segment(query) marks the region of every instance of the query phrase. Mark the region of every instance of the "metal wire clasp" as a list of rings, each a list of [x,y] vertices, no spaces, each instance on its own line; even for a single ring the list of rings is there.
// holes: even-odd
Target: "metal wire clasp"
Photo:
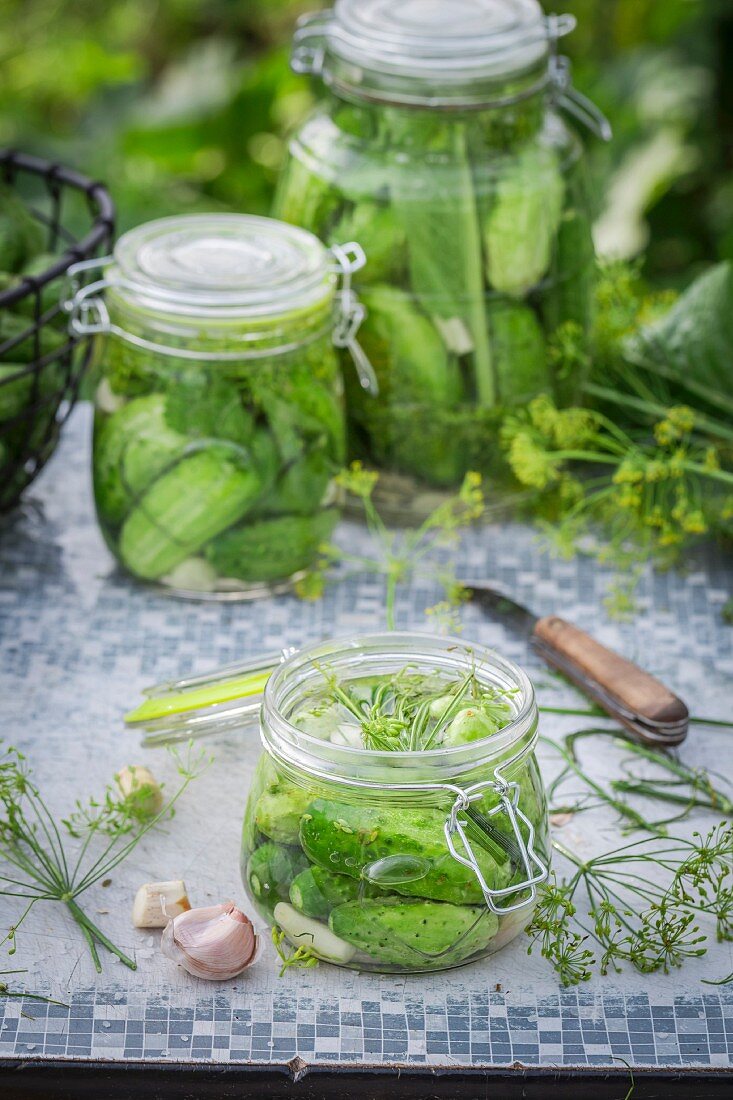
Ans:
[[[609,120],[593,102],[574,88],[572,82],[572,66],[569,58],[558,53],[558,40],[573,30],[576,24],[575,17],[567,15],[549,15],[546,21],[551,51],[549,66],[550,85],[558,105],[564,109],[598,138],[606,142],[612,140],[613,132]]]
[[[549,871],[534,849],[535,830],[530,820],[518,807],[520,784],[507,782],[497,769],[492,780],[474,785],[459,792],[444,826],[446,841],[451,855],[459,862],[473,871],[480,885],[486,904],[492,912],[502,915],[516,911],[533,903],[537,895],[536,887],[547,879]],[[514,840],[507,842],[516,852],[526,872],[526,878],[503,889],[493,889],[487,884],[466,833],[465,827],[467,823],[460,815],[474,802],[481,798],[490,787],[499,795],[499,804],[484,814],[485,818],[492,818],[501,813],[505,813],[511,824]],[[529,890],[528,896],[520,901],[503,907],[497,904],[500,899]],[[520,822],[526,826],[527,833],[526,843],[520,827]],[[460,840],[462,851],[456,847],[456,837]]]
[[[336,347],[348,349],[353,359],[362,388],[373,396],[379,393],[378,381],[372,365],[357,339],[357,334],[366,316],[366,310],[352,287],[352,275],[364,267],[367,262],[366,253],[356,241],[332,246],[331,251],[336,261],[335,271],[342,277],[338,296],[340,311],[333,331],[333,342]]]
[[[295,73],[318,76],[322,73],[325,56],[325,45],[326,33],[332,21],[333,15],[332,9],[303,15],[297,22],[291,54],[291,68]]]
[[[90,272],[107,266],[113,262],[113,256],[106,256],[76,263],[69,268],[67,274],[67,288],[63,301],[63,308],[69,315],[69,331],[78,336],[89,336],[110,332],[110,317],[101,293],[111,285],[107,279],[100,279],[84,285],[84,277]]]

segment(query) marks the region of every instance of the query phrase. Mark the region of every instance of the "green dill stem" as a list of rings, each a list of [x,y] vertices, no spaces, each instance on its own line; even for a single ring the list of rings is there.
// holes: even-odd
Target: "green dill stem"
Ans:
[[[137,964],[112,943],[109,939],[86,915],[73,898],[67,898],[65,902],[75,920],[84,933],[87,940],[91,937],[100,943],[132,970],[137,970]],[[101,973],[101,966],[95,945],[92,950],[92,954],[97,970]]]
[[[626,407],[633,408],[640,412],[648,414],[650,418],[667,418],[671,406],[655,401],[634,397],[627,393],[619,393],[609,388],[593,383],[589,383],[584,386],[584,393]],[[720,438],[729,441],[733,441],[733,431],[724,424],[702,414],[695,410],[695,419],[696,427],[701,427],[708,435],[716,435]]]
[[[195,776],[191,774],[185,776],[181,786],[159,813],[143,826],[114,856],[104,863],[117,842],[117,838],[113,838],[100,858],[94,863],[80,884],[72,883],[73,895],[78,896],[91,885],[101,877],[108,874],[134,849],[142,838],[164,818],[168,816]]]
[[[727,799],[700,798],[694,795],[688,796],[661,789],[652,782],[625,780],[613,780],[610,785],[620,793],[631,794],[667,802],[676,805],[683,805],[690,809],[695,807],[713,810],[729,815],[733,812],[733,804]]]
[[[713,786],[707,774],[696,772],[667,754],[655,751],[625,738],[615,738],[617,745],[670,772],[694,789],[708,794],[708,801],[693,800],[693,804],[719,811],[729,815],[733,812],[733,803],[728,797]],[[638,781],[638,786],[648,788],[641,793],[679,804],[687,800],[681,795],[674,796],[670,793],[655,793],[646,780]],[[629,781],[617,780],[614,785],[628,782]]]
[[[102,965],[94,938],[90,930],[83,924],[77,921],[88,947],[97,974],[102,972]]]
[[[721,390],[715,390],[697,381],[688,374],[683,377],[679,373],[643,356],[635,356],[630,353],[626,353],[629,361],[666,379],[683,385],[685,389],[708,402],[713,406],[720,409],[724,408],[733,415],[733,401]]]
[[[48,860],[49,866],[53,866],[55,876],[60,883],[67,881],[68,877],[68,868],[62,842],[55,822],[45,803],[36,788],[28,784],[25,793],[33,809],[50,846],[51,852],[53,858]],[[40,854],[42,850],[38,845],[37,850]]]
[[[733,729],[733,721],[729,721],[720,719],[715,719],[703,717],[692,717],[690,720],[691,724],[696,724],[729,729]]]
[[[57,877],[52,877],[50,873],[46,876],[32,863],[18,847],[19,840],[28,845],[41,862],[42,849],[39,853],[23,833],[15,842],[13,848],[5,848],[0,851],[0,856],[13,866],[26,873],[30,879],[46,890],[54,894],[63,886]],[[27,887],[31,885],[27,881],[19,884]],[[7,876],[0,876],[2,880]],[[15,881],[10,879],[6,881]]]
[[[553,838],[552,844],[553,848],[566,858],[569,861],[582,872],[585,868],[585,863],[574,853],[560,842],[554,839]]]
[[[360,722],[364,720],[364,715],[359,709],[357,705],[344,689],[338,683],[334,682],[332,689],[335,697],[339,701],[349,710],[351,714],[358,718]]]
[[[24,827],[20,819],[16,818],[13,824],[13,834],[12,843],[2,848],[1,852],[4,858],[13,865],[24,871],[34,880],[49,889],[63,888],[63,883],[59,875],[59,869],[40,844],[33,829]],[[36,864],[25,854],[23,846],[29,849],[36,858]],[[37,865],[41,864],[41,870]]]
[[[571,752],[555,742],[545,737],[539,739],[552,746],[564,759],[571,770],[605,802],[634,825],[651,833],[657,833],[661,831],[646,819],[634,809],[622,801],[613,797],[599,784],[586,774],[577,762]]]
[[[607,453],[578,450],[554,451],[552,456],[555,461],[575,461],[618,466],[620,456]],[[727,471],[711,469],[698,463],[687,460],[679,461],[679,469],[707,478],[727,484],[733,485],[733,473]]]
[[[729,984],[733,983],[733,971],[725,978],[717,981],[713,980],[701,979],[701,983],[713,986],[720,986]]]
[[[539,712],[543,713],[577,717],[585,717],[615,721],[599,708],[572,708],[545,706],[539,706]],[[691,716],[689,720],[691,724],[733,729],[733,721],[701,717]],[[626,743],[630,746],[637,744],[630,741]],[[614,731],[598,731],[611,733]],[[665,759],[672,759],[666,756]],[[636,747],[640,749],[641,745]]]

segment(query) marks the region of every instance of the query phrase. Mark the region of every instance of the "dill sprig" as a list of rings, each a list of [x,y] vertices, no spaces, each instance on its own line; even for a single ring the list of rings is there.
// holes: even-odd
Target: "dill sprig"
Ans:
[[[695,809],[710,810],[730,817],[733,813],[733,800],[714,784],[712,775],[705,768],[693,768],[666,752],[643,746],[617,730],[590,728],[568,734],[560,742],[541,736],[541,742],[559,754],[565,765],[547,787],[548,799],[553,800],[569,776],[579,779],[598,801],[589,803],[588,798],[569,806],[552,807],[551,813],[578,813],[604,803],[615,811],[623,821],[623,832],[639,829],[664,836],[667,826],[685,818]],[[610,780],[605,784],[593,779],[582,766],[578,754],[578,746],[585,740],[595,741],[600,738],[608,738],[615,749],[625,754],[620,766],[627,772],[633,761],[633,777]],[[681,811],[674,816],[660,821],[650,821],[622,797],[630,795],[681,807]],[[645,761],[673,778],[651,774],[639,777],[638,760]]]
[[[15,747],[5,747],[0,754],[0,895],[26,900],[27,906],[0,944],[7,944],[9,955],[15,953],[17,931],[38,901],[60,902],[65,905],[79,927],[86,942],[96,969],[102,972],[98,948],[102,946],[131,969],[136,969],[136,963],[116,947],[80,907],[77,899],[95,883],[107,877],[131,852],[145,835],[172,812],[175,805],[193,780],[201,774],[208,762],[202,754],[194,754],[190,745],[185,759],[172,750],[180,779],[177,790],[162,806],[150,784],[143,784],[130,796],[124,796],[118,783],[108,788],[102,800],[84,807],[78,802],[76,812],[62,825],[65,832],[82,843],[70,847],[46,802],[32,779],[27,759]]]
[[[466,602],[467,594],[457,580],[452,566],[430,560],[436,551],[457,545],[462,530],[479,520],[485,510],[480,474],[468,472],[457,494],[442,502],[415,530],[401,531],[390,530],[381,517],[372,497],[380,475],[356,462],[336,478],[339,487],[362,503],[368,533],[375,548],[375,555],[350,554],[332,543],[322,546],[320,563],[298,587],[299,594],[306,598],[318,598],[322,594],[329,570],[341,563],[357,572],[366,572],[386,577],[385,609],[388,629],[395,629],[396,601],[398,588],[416,575],[427,576],[440,583],[446,597],[431,611],[435,620],[454,630],[460,629],[456,611]]]
[[[473,667],[460,681],[434,684],[432,679],[406,668],[374,685],[367,698],[358,693],[348,682],[341,682],[327,667],[319,666],[328,686],[326,705],[340,704],[359,727],[364,748],[374,751],[414,752],[427,751],[440,745],[444,735],[455,718],[468,707],[475,707],[486,725],[484,735],[492,728],[495,733],[510,720],[512,712],[509,700],[517,691],[488,687],[480,682]]]
[[[628,963],[642,973],[667,972],[705,954],[706,938],[696,921],[702,913],[714,918],[719,942],[733,939],[733,892],[730,879],[733,862],[733,827],[723,822],[704,835],[694,832],[692,840],[673,838],[646,838],[586,860],[555,840],[554,849],[572,868],[564,878],[555,877],[544,887],[528,930],[532,940],[529,951],[539,944],[541,954],[553,964],[563,985],[573,985],[590,978],[597,963],[603,975]],[[657,875],[665,878],[660,884],[654,880]]]
[[[558,409],[549,397],[541,396],[505,421],[502,440],[513,472],[521,484],[535,493],[534,509],[549,545],[565,557],[589,548],[590,537],[597,541],[592,551],[600,561],[616,567],[617,579],[606,606],[619,618],[635,611],[634,596],[645,563],[674,564],[693,541],[711,532],[729,533],[733,527],[733,404],[722,365],[716,385],[712,385],[727,334],[731,278],[722,265],[693,285],[672,309],[673,296],[647,293],[635,265],[609,264],[601,267],[591,355],[579,325],[562,325],[549,352],[557,376],[592,376],[583,391],[595,409]],[[694,368],[699,355],[711,356],[698,372]]]
[[[281,962],[279,976],[283,977],[287,970],[291,968],[300,968],[307,969],[317,967],[319,963],[319,958],[310,947],[302,945],[296,948],[292,947],[284,931],[274,924],[271,935],[273,944],[276,952]]]

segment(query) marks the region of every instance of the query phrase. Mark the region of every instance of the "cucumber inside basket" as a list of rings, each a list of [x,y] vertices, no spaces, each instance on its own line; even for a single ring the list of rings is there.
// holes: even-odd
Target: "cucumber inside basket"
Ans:
[[[69,335],[67,314],[63,307],[67,291],[67,272],[72,265],[107,253],[114,232],[114,207],[104,187],[67,168],[24,154],[0,149],[0,514],[11,510],[55,450],[62,425],[73,407],[82,377],[93,352],[89,339]]]

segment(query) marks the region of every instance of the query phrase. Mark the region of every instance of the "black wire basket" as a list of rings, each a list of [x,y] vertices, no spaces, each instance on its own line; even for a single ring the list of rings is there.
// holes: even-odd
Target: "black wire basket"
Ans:
[[[10,511],[53,453],[62,427],[75,402],[83,375],[93,355],[93,344],[89,339],[70,335],[64,303],[67,287],[67,272],[72,265],[108,253],[113,238],[115,208],[104,186],[71,170],[41,159],[9,150],[0,150],[0,183],[6,198],[11,191],[22,199],[36,235],[44,241],[44,253],[54,254],[46,267],[43,256],[39,259],[41,270],[0,275],[0,485],[0,513]],[[4,200],[0,192],[0,215]]]

